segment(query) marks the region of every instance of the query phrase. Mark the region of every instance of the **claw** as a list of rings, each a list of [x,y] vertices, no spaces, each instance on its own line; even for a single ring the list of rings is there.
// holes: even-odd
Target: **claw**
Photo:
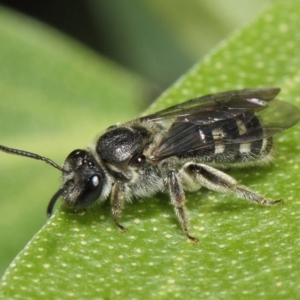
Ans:
[[[126,232],[127,230],[127,228],[118,223],[115,224],[119,227],[118,228],[123,232]]]
[[[271,201],[270,203],[271,205],[284,204],[284,200],[283,199],[279,199],[277,200]]]
[[[200,240],[188,234],[186,234],[187,238],[193,243],[196,243]]]
[[[262,205],[268,206],[282,204],[284,203],[284,200],[282,199],[271,201],[268,200],[264,198],[260,201],[261,206]]]

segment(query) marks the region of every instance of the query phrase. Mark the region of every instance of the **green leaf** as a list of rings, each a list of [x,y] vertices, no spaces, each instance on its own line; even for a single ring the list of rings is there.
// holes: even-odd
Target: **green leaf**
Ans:
[[[0,144],[30,151],[49,157],[61,164],[69,153],[76,148],[86,148],[98,133],[115,122],[123,122],[137,115],[143,105],[145,85],[141,80],[95,54],[72,40],[50,28],[23,16],[0,7],[0,93],[1,97],[0,106]],[[16,255],[46,222],[46,204],[60,184],[60,173],[56,170],[39,162],[14,156],[9,156],[0,151],[0,208],[1,212],[0,225],[0,276]]]
[[[299,135],[299,125],[277,137],[277,159],[273,165],[265,168],[251,168],[227,171],[243,184],[271,198],[285,198],[285,206],[259,207],[228,195],[222,195],[204,190],[194,194],[187,193],[191,232],[200,239],[198,245],[187,242],[180,229],[167,195],[159,195],[150,199],[141,199],[125,207],[122,222],[129,228],[126,234],[119,233],[111,217],[109,204],[76,214],[60,208],[56,213],[11,264],[3,277],[0,293],[5,298],[52,298],[61,299],[72,297],[79,299],[128,299],[151,298],[231,299],[278,298],[295,299],[299,297],[298,289],[300,276],[298,247],[299,243],[299,186],[297,182],[300,162],[299,147],[296,142]],[[299,106],[300,98],[299,76],[300,22],[298,15],[300,4],[297,0],[279,1],[271,7],[254,22],[224,42],[202,62],[198,64],[160,97],[147,113],[197,96],[225,90],[264,86],[278,86],[283,89],[279,97]]]

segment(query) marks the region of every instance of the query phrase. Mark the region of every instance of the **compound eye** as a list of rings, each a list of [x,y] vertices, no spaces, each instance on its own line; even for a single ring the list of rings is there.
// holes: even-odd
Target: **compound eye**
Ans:
[[[77,197],[76,207],[86,207],[90,205],[96,201],[100,196],[103,188],[103,183],[101,179],[100,175],[96,174],[89,178],[83,190],[80,194],[78,198]]]

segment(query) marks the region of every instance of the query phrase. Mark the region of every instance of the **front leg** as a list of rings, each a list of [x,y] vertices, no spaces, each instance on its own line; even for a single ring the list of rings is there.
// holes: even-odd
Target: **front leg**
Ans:
[[[236,180],[230,176],[223,172],[210,166],[204,164],[186,163],[183,167],[180,172],[183,178],[188,178],[194,180],[198,182],[203,186],[211,190],[219,192],[227,193],[232,192],[236,194],[239,198],[243,198],[266,206],[274,205],[283,203],[283,200],[281,199],[273,201],[268,200],[264,197],[257,193],[252,191],[244,186],[238,184]]]
[[[116,183],[114,185],[112,189],[111,196],[111,206],[112,212],[116,225],[120,228],[122,232],[125,232],[127,230],[124,226],[119,223],[119,219],[121,215],[122,210],[124,206],[125,200],[124,189],[123,185]]]
[[[188,225],[188,219],[186,210],[185,205],[185,195],[181,184],[176,173],[175,172],[171,170],[168,174],[168,183],[170,196],[172,204],[174,205],[176,214],[182,226],[184,232],[187,237],[194,242],[198,242],[198,239],[194,237],[189,234]]]

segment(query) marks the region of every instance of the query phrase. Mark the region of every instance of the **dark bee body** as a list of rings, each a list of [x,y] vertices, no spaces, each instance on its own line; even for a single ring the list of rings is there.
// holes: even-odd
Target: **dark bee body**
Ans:
[[[245,187],[238,184],[236,180],[215,167],[241,166],[265,164],[271,161],[273,152],[272,136],[296,124],[300,118],[300,111],[291,104],[274,99],[280,90],[276,88],[262,88],[227,92],[194,99],[147,116],[122,124],[110,127],[102,134],[85,150],[75,150],[67,158],[62,168],[49,159],[35,154],[6,147],[0,145],[0,150],[45,161],[63,172],[62,186],[50,201],[47,212],[51,214],[55,202],[61,196],[66,204],[76,209],[89,206],[99,199],[104,200],[110,196],[113,216],[120,229],[126,230],[119,222],[120,214],[125,202],[140,197],[146,197],[167,189],[184,232],[189,239],[196,241],[189,233],[184,190],[193,191],[203,187],[220,192],[231,192],[242,198],[264,205],[282,204],[282,200],[271,201]]]
[[[223,124],[213,123],[208,126],[206,125],[199,125],[192,123],[176,123],[170,128],[168,138],[177,135],[173,138],[184,142],[183,144],[182,154],[176,155],[182,159],[191,159],[201,162],[220,164],[231,164],[248,163],[262,161],[266,162],[270,160],[272,155],[272,137],[264,138],[263,127],[259,118],[252,114],[243,114],[237,118],[230,120]],[[185,136],[187,136],[194,141],[198,139],[198,144],[202,145],[200,149],[194,150],[186,146],[185,141]],[[243,142],[247,133],[251,133],[254,128],[258,128],[256,138],[258,139],[248,142]],[[223,139],[237,140],[240,139],[240,142],[232,143],[226,143]],[[168,147],[169,153],[175,152],[172,147]],[[210,146],[205,147],[205,144],[209,144]],[[165,153],[166,157],[168,153]]]

